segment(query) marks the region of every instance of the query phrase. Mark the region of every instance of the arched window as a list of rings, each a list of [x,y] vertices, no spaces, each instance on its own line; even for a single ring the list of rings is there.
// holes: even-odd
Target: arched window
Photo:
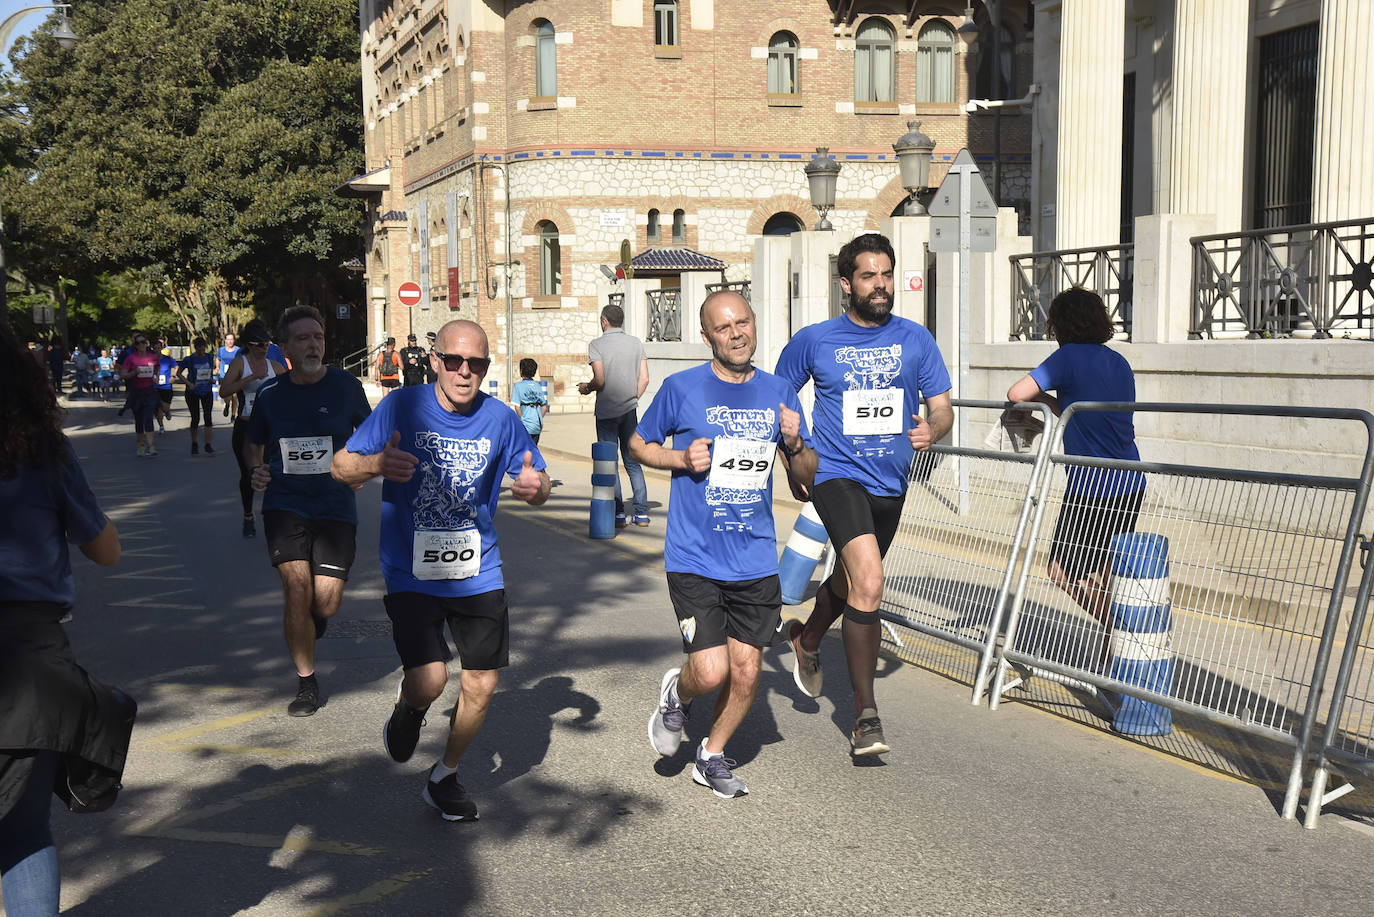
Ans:
[[[551,98],[557,95],[555,32],[554,26],[548,20],[538,20],[536,24],[536,96],[542,98]]]
[[[655,44],[661,46],[675,46],[679,45],[678,34],[678,9],[679,5],[677,0],[655,0],[654,5]]]
[[[800,218],[789,212],[780,212],[770,217],[763,227],[762,234],[768,236],[784,236],[803,230],[804,226]]]
[[[676,209],[673,214],[672,233],[672,241],[676,244],[682,244],[686,241],[685,218],[685,211],[681,209]]]
[[[861,25],[856,36],[855,67],[855,102],[892,102],[894,98],[895,68],[895,34],[891,26],[882,19],[870,18]]]
[[[658,209],[649,209],[647,216],[647,221],[646,236],[647,240],[651,245],[660,241],[660,234],[659,221],[660,213]]]
[[[989,26],[984,27],[979,38],[980,57],[977,72],[975,93],[977,98],[992,99],[1006,99],[1014,97],[1015,81],[1014,62],[1015,42],[1011,29],[1004,25],[1000,30],[998,46],[995,50],[997,61],[994,67],[993,29]]]
[[[955,39],[953,29],[942,20],[932,20],[923,27],[918,35],[917,62],[916,101],[930,103],[946,103],[954,101],[954,78],[955,74],[954,45]]]
[[[552,222],[544,221],[538,224],[539,239],[540,295],[547,296],[560,295],[562,290],[561,275],[561,257],[559,245],[559,236],[557,228]]]
[[[783,31],[773,35],[769,43],[767,63],[767,92],[771,94],[798,94],[798,39],[790,33]]]

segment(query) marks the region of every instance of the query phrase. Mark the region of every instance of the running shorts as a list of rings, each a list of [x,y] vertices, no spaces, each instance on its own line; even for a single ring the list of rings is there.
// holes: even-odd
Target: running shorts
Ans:
[[[1054,529],[1050,551],[1050,559],[1057,562],[1073,582],[1105,569],[1111,538],[1117,534],[1134,531],[1144,495],[1144,490],[1120,495],[1093,497],[1067,492]]]
[[[507,600],[504,588],[466,597],[442,597],[410,591],[391,593],[384,596],[384,606],[392,623],[393,641],[404,668],[409,669],[435,662],[447,662],[453,657],[442,630],[446,621],[457,648],[462,667],[471,670],[493,670],[508,666],[509,625]]]
[[[283,510],[265,510],[262,515],[269,557],[274,567],[286,562],[303,560],[310,562],[312,574],[347,580],[356,549],[356,525],[336,520],[314,520]]]
[[[759,648],[768,647],[779,633],[781,596],[779,577],[775,575],[747,581],[721,581],[686,572],[667,572],[669,594],[682,636],[684,652],[688,653],[725,645],[728,637]]]
[[[890,497],[871,494],[855,481],[844,478],[834,478],[815,485],[812,490],[811,500],[825,528],[830,542],[836,551],[841,551],[854,537],[869,534],[876,536],[881,557],[886,555],[899,524],[905,496]]]

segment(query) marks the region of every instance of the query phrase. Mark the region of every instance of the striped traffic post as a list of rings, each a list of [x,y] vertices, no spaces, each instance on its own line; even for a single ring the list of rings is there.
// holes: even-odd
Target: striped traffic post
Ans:
[[[806,502],[798,518],[781,557],[779,575],[783,602],[790,605],[796,605],[801,603],[828,539],[827,533],[812,503]]]
[[[1111,540],[1111,611],[1112,623],[1110,676],[1118,681],[1164,695],[1171,695],[1174,660],[1171,643],[1172,627],[1167,538],[1158,534],[1129,532],[1116,535]],[[1165,735],[1172,731],[1171,710],[1160,705],[1122,694],[1113,722],[1114,731],[1132,735]]]
[[[617,442],[598,442],[592,444],[593,469],[591,478],[592,488],[592,498],[590,502],[589,534],[592,539],[612,539],[615,534],[614,520],[615,510],[615,488],[618,471],[617,464]]]
[[[489,393],[492,398],[497,399],[498,395],[498,381],[495,379],[491,379],[488,384],[490,389]]]

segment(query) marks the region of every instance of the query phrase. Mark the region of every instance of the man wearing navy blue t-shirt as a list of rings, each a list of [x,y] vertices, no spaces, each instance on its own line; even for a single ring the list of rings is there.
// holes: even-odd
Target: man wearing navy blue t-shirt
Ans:
[[[442,757],[430,770],[421,798],[449,821],[476,820],[477,808],[456,777],[460,760],[483,723],[498,680],[498,670],[508,664],[508,610],[494,518],[504,476],[512,477],[511,495],[533,506],[546,502],[551,486],[544,460],[516,414],[480,389],[491,361],[485,331],[472,321],[458,320],[443,325],[430,358],[437,382],[393,390],[333,458],[333,474],[339,481],[356,486],[378,475],[383,476],[380,559],[388,590],[384,600],[404,674],[397,699],[383,731],[383,744],[394,761],[404,762],[413,755],[428,706],[442,694],[448,678],[447,663],[451,656],[442,630],[446,621],[457,645],[462,666],[461,690]]]
[[[818,646],[836,617],[843,616],[842,635],[853,693],[856,722],[850,741],[854,755],[870,755],[888,752],[877,710],[873,685],[881,636],[878,610],[884,587],[882,560],[895,535],[915,454],[926,450],[949,431],[953,423],[949,375],[932,336],[923,326],[892,314],[895,258],[891,243],[881,234],[869,233],[854,238],[838,252],[839,282],[851,301],[846,314],[802,329],[784,348],[775,371],[796,390],[814,381],[813,438],[819,458],[811,499],[838,554],[835,571],[818,589],[813,611],[804,626],[794,621],[787,636],[794,653],[794,679],[803,694],[818,697],[823,683]],[[928,409],[926,421],[918,415],[923,401]]]
[[[243,460],[252,471],[251,486],[264,494],[262,512],[269,556],[283,583],[285,640],[298,674],[298,694],[287,708],[291,716],[311,716],[319,707],[319,692],[315,669],[315,642],[324,633],[328,619],[337,612],[356,548],[356,508],[353,490],[331,477],[331,459],[371,411],[361,384],[350,373],[323,364],[325,341],[322,315],[311,306],[293,306],[283,314],[278,335],[293,366],[288,373],[275,376],[258,389],[244,435]]]
[[[691,700],[719,689],[715,722],[695,752],[694,780],[724,799],[745,795],[749,789],[733,772],[734,762],[724,757],[725,746],[754,703],[763,650],[780,627],[779,565],[772,510],[771,476],[776,456],[780,453],[795,490],[810,485],[817,465],[795,391],[784,381],[751,365],[756,343],[755,317],[749,302],[735,292],[720,291],[707,296],[700,309],[701,333],[714,354],[710,363],[667,377],[631,438],[630,451],[643,465],[672,471],[664,556],[669,592],[688,662],[665,673],[648,727],[651,746],[663,757],[677,753]]]

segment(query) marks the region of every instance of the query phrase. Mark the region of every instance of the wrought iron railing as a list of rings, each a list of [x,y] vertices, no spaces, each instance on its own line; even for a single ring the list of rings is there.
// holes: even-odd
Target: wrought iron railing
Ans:
[[[1242,335],[1248,338],[1298,336],[1325,338],[1336,336],[1374,337],[1374,216],[1358,220],[1298,225],[1191,238],[1193,250],[1192,295],[1189,336],[1194,339]]]
[[[1119,336],[1129,340],[1131,334],[1133,303],[1134,244],[1124,244],[1105,247],[1036,252],[1010,257],[1012,279],[1012,316],[1010,334],[1013,340],[1044,340],[1049,305],[1056,294],[1074,286],[1092,290],[1100,295],[1108,309]]]
[[[648,333],[645,340],[676,342],[681,340],[681,289],[658,289],[646,291],[648,310]]]
[[[735,292],[739,294],[747,301],[752,302],[751,297],[751,283],[748,279],[741,281],[724,282],[707,284],[706,287],[708,294],[723,290],[727,290]]]

